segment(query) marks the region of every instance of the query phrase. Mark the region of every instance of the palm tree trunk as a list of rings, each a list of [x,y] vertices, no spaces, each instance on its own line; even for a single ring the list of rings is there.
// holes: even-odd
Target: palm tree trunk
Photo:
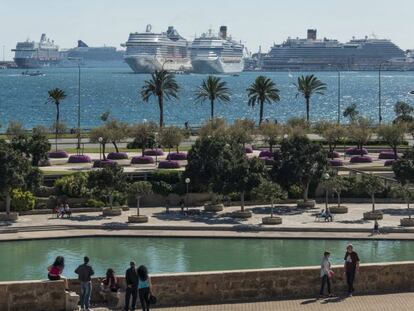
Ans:
[[[56,113],[55,136],[55,148],[56,152],[58,150],[57,145],[58,147],[58,135],[59,127],[60,111],[59,104],[60,103],[56,102]]]
[[[162,128],[164,124],[164,117],[163,100],[163,95],[159,95],[158,98],[159,104],[160,116],[159,120],[160,124],[159,123],[160,128]]]
[[[263,118],[264,102],[262,101],[260,101],[260,108],[259,121],[259,125],[262,123],[263,119]]]
[[[310,116],[310,98],[306,97],[306,115],[307,121],[309,124]]]
[[[215,119],[214,118],[214,101],[215,100],[211,99],[211,120]]]

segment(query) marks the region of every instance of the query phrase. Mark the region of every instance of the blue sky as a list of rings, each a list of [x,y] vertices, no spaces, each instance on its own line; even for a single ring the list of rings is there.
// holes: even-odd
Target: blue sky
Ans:
[[[38,39],[43,31],[62,48],[73,47],[78,39],[82,39],[93,47],[105,44],[119,47],[120,43],[125,42],[130,32],[144,30],[147,24],[152,24],[155,31],[163,31],[170,25],[174,25],[182,35],[189,39],[211,27],[216,30],[221,25],[228,25],[231,35],[246,44],[249,50],[256,52],[260,44],[266,52],[274,42],[280,42],[289,37],[305,36],[307,28],[317,28],[319,37],[337,38],[342,41],[349,40],[352,36],[361,37],[374,34],[378,37],[391,39],[404,49],[414,49],[414,1],[410,0],[288,0],[284,1],[274,0],[155,0],[151,1],[133,0],[0,0],[0,47],[5,46],[7,60],[12,58],[11,50],[18,41]]]

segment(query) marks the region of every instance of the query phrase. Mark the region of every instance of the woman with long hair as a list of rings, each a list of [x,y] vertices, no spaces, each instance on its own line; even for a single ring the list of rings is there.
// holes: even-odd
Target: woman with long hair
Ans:
[[[140,301],[143,311],[149,311],[150,304],[151,288],[151,281],[148,273],[148,269],[143,265],[141,265],[138,269],[137,271],[139,280],[138,285],[138,292]]]
[[[63,256],[57,256],[53,264],[51,265],[47,268],[48,272],[48,279],[52,281],[55,281],[63,279],[65,283],[65,288],[68,289],[68,286],[67,279],[62,276],[62,275],[65,265]]]

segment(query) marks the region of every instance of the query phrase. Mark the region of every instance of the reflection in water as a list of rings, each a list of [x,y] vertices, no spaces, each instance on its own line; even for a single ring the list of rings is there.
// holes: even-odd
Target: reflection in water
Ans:
[[[59,255],[64,255],[66,262],[64,275],[71,277],[75,276],[73,271],[85,255],[89,256],[98,276],[102,276],[108,267],[112,267],[117,273],[122,275],[128,266],[129,261],[134,260],[139,264],[146,264],[152,273],[162,273],[263,268],[319,265],[322,254],[326,249],[332,253],[332,259],[335,264],[342,264],[345,248],[349,241],[343,240],[304,240],[282,239],[223,239],[179,238],[145,238],[123,237],[101,237],[99,238],[79,238],[5,242],[0,242],[0,280],[42,279],[46,278],[46,267]],[[353,243],[363,263],[414,260],[414,241],[356,241]]]

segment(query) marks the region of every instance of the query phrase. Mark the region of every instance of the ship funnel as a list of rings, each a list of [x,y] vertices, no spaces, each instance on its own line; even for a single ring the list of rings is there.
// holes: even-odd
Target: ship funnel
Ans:
[[[317,29],[308,29],[307,32],[307,39],[310,40],[316,40],[317,38]]]
[[[151,32],[152,28],[152,25],[150,24],[149,23],[146,27],[146,31],[147,33]]]
[[[223,39],[227,39],[227,26],[221,26],[220,29],[219,36]]]

